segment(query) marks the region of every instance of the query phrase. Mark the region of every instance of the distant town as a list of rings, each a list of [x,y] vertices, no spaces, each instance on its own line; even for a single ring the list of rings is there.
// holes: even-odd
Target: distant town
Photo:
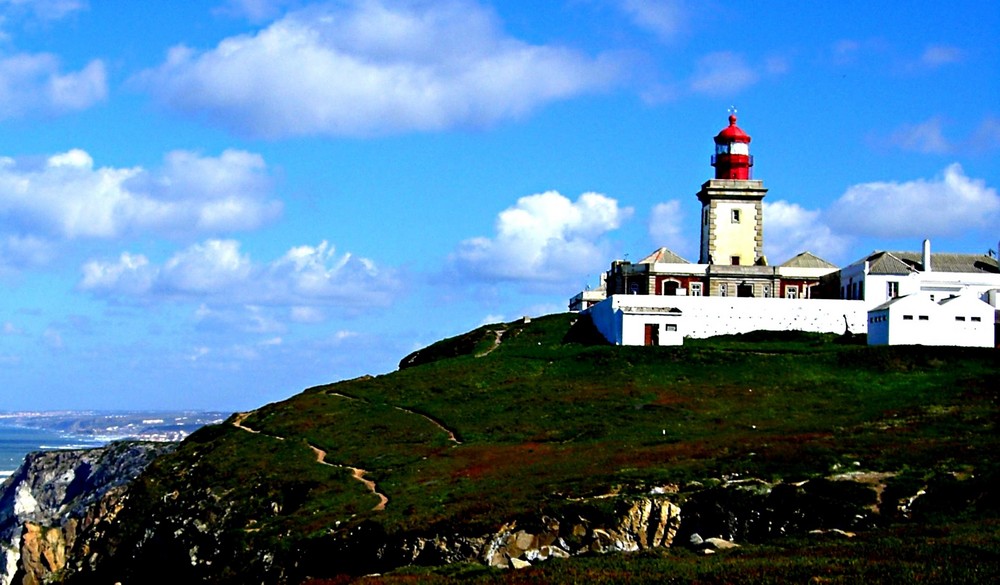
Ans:
[[[127,439],[154,441],[180,441],[196,430],[206,425],[221,423],[230,414],[222,412],[186,411],[26,411],[22,412],[0,412],[0,425],[40,429],[100,441]]]

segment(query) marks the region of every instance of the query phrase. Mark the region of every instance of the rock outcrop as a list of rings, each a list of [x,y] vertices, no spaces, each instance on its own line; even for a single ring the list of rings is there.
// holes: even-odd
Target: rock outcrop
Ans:
[[[29,454],[19,469],[0,486],[0,585],[24,585],[49,582],[65,569],[70,560],[85,560],[89,554],[89,544],[116,515],[122,505],[122,497],[128,484],[157,456],[173,449],[174,444],[160,443],[119,442],[95,449],[40,452]]]
[[[583,553],[630,552],[649,549],[670,547],[680,526],[680,507],[664,497],[642,497],[626,502],[625,511],[610,525],[598,524],[577,513],[576,518],[557,518],[545,516],[533,527],[519,527],[516,521],[502,527],[487,543],[480,560],[490,566],[508,568],[523,568],[536,561],[542,561],[552,558],[566,558]]]

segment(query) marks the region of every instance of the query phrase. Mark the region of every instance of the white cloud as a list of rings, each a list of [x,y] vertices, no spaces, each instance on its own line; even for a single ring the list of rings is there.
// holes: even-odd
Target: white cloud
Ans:
[[[195,244],[171,257],[163,266],[158,275],[158,285],[168,291],[195,295],[228,291],[245,284],[251,272],[252,268],[249,257],[240,253],[240,244],[233,240],[209,240],[202,244]]]
[[[824,223],[821,212],[817,210],[807,210],[796,204],[781,200],[763,203],[765,234],[765,253],[770,263],[776,265],[784,262],[799,253],[807,251],[829,261],[834,261],[846,252],[850,242],[848,238],[836,232]]]
[[[205,330],[240,331],[244,333],[263,334],[283,333],[287,327],[274,315],[275,311],[268,308],[252,305],[239,305],[219,307],[211,307],[205,303],[198,307],[194,315],[200,329]]]
[[[49,262],[55,255],[55,247],[51,242],[32,236],[9,235],[0,242],[0,272],[4,266],[16,269],[43,265]]]
[[[197,299],[211,305],[210,312],[219,306],[276,306],[286,309],[293,321],[315,322],[325,316],[318,306],[354,310],[388,304],[402,288],[394,271],[380,269],[370,260],[347,253],[338,255],[333,247],[323,241],[317,246],[298,246],[279,258],[267,264],[254,263],[235,240],[212,240],[193,245],[176,253],[161,265],[152,264],[145,256],[124,253],[115,261],[92,260],[83,265],[79,288],[107,297],[131,297],[145,301],[159,298],[185,300]]]
[[[930,154],[943,154],[952,151],[952,146],[942,132],[943,122],[940,117],[935,116],[923,122],[915,124],[905,124],[893,131],[889,138],[889,143],[902,150]]]
[[[60,73],[58,57],[45,53],[31,54],[21,53],[0,58],[0,120],[33,115],[47,116],[82,110],[104,100],[107,95],[107,83],[105,66],[101,60],[93,60],[78,72]]]
[[[290,317],[293,322],[313,324],[325,321],[327,317],[325,312],[316,307],[306,306],[293,306],[290,310]]]
[[[675,37],[682,29],[685,20],[684,16],[685,12],[680,1],[676,0],[620,0],[619,8],[630,17],[637,26],[650,31],[657,35],[661,40],[669,40]]]
[[[105,238],[150,231],[162,234],[179,235],[255,228],[276,217],[281,211],[281,203],[266,198],[272,184],[261,156],[241,151],[227,150],[219,157],[205,157],[182,150],[168,154],[164,168],[154,173],[140,168],[95,168],[90,155],[80,149],[48,157],[42,164],[0,157],[0,216],[22,231],[57,238]]]
[[[970,149],[974,151],[981,152],[1000,149],[1000,118],[991,115],[986,117],[979,125],[968,141]]]
[[[225,0],[220,7],[215,10],[216,13],[236,17],[244,17],[254,22],[261,22],[272,18],[278,15],[284,7],[292,3],[291,0]]]
[[[378,135],[412,131],[432,131],[456,127],[484,127],[502,120],[523,117],[546,103],[606,88],[618,74],[610,59],[592,59],[568,48],[530,44],[505,35],[493,11],[467,0],[391,4],[378,0],[332,5],[315,6],[288,15],[259,32],[226,39],[212,50],[200,51],[179,45],[170,50],[165,63],[140,75],[137,81],[173,110],[205,117],[243,135],[274,137],[309,135]]]
[[[505,322],[506,320],[502,314],[488,314],[479,322],[479,326],[483,326],[492,324],[501,323]]]
[[[949,64],[960,62],[964,56],[964,51],[955,47],[944,45],[929,45],[921,55],[920,59],[920,63],[926,67],[934,69]]]
[[[632,208],[619,208],[617,200],[598,193],[584,193],[575,202],[554,191],[520,198],[515,206],[500,213],[496,223],[496,238],[477,237],[464,241],[451,259],[455,268],[475,279],[490,281],[519,281],[539,283],[563,283],[597,271],[606,263],[608,256],[607,245],[603,238],[607,232],[618,228],[632,213]]]
[[[679,254],[685,255],[688,242],[683,235],[686,227],[684,223],[680,200],[673,200],[655,205],[650,216],[648,228],[649,234],[654,243],[658,247],[664,246]]]
[[[0,15],[5,16],[13,12],[24,11],[29,12],[37,18],[48,21],[61,19],[71,14],[88,8],[88,3],[84,0],[0,0]]]
[[[735,94],[752,85],[758,81],[759,76],[746,62],[742,55],[727,50],[706,55],[697,61],[694,74],[690,81],[690,89],[695,92],[709,95],[722,96]]]
[[[64,348],[64,341],[60,331],[51,327],[45,330],[43,334],[42,340],[46,347],[52,350],[60,350]]]
[[[852,186],[836,201],[829,211],[829,223],[843,233],[888,237],[910,237],[917,238],[956,235],[969,230],[995,228],[1000,217],[1000,198],[995,189],[986,186],[984,181],[967,177],[959,164],[955,163],[946,168],[941,175],[931,180],[922,179],[906,182],[871,182]]]

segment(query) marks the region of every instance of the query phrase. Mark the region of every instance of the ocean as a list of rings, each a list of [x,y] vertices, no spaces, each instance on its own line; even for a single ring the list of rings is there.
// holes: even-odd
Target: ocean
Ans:
[[[94,447],[103,445],[106,441],[89,438],[57,433],[49,430],[0,425],[0,483],[10,476],[21,464],[28,453],[41,450],[80,448]]]

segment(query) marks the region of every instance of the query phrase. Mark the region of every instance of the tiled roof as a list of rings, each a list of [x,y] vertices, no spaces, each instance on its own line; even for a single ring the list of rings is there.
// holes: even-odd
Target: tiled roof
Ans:
[[[1000,266],[995,258],[979,254],[931,253],[931,268],[933,272],[964,273],[1000,273]],[[916,271],[923,271],[923,260],[921,252],[899,252],[875,251],[869,255],[856,261],[852,265],[862,264],[868,261],[871,274],[906,274]]]
[[[779,266],[782,267],[815,268],[825,268],[836,269],[837,266],[818,257],[807,251],[799,254]]]
[[[645,258],[639,261],[638,264],[653,264],[657,263],[686,264],[690,264],[690,262],[664,247],[661,247]]]
[[[975,254],[931,253],[931,271],[978,273],[976,272],[1000,273],[997,259],[985,255]],[[923,271],[922,254],[918,252],[895,252],[895,256]]]
[[[913,267],[899,258],[894,253],[882,252],[877,255],[874,259],[870,259],[869,274],[896,275],[903,275],[911,273],[915,271]]]

